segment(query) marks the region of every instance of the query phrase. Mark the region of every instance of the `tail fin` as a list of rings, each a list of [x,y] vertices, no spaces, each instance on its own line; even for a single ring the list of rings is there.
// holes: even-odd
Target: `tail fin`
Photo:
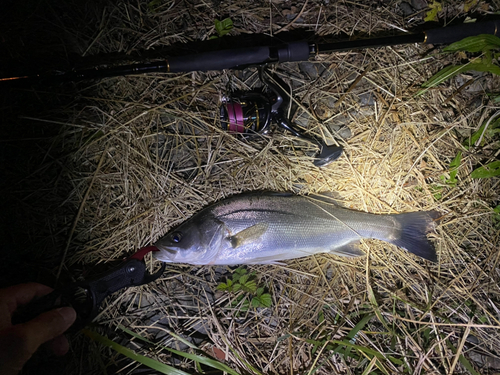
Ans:
[[[434,220],[440,216],[438,212],[434,211],[430,211],[426,212],[415,212],[391,215],[400,226],[401,230],[398,238],[387,241],[393,244],[405,249],[410,252],[425,259],[435,262],[437,261],[437,257],[435,249],[433,245],[428,239],[426,234],[434,230]]]

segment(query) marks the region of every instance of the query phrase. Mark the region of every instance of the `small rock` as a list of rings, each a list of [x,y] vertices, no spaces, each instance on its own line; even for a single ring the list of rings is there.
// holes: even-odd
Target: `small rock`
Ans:
[[[373,93],[371,92],[367,92],[358,96],[359,102],[361,106],[371,106],[375,105],[375,97]]]
[[[325,275],[328,280],[331,280],[333,275],[333,270],[334,269],[331,268],[327,269],[326,274],[327,275]]]
[[[334,116],[329,123],[332,130],[336,131],[340,130],[340,128],[347,124],[350,120],[347,115],[339,114],[335,116]]]
[[[364,106],[366,107],[362,107],[357,111],[355,111],[351,112],[352,115],[356,117],[365,116],[370,116],[374,115],[375,112],[373,108],[368,106]]]
[[[403,16],[407,17],[414,13],[414,11],[410,4],[406,2],[402,2],[399,6],[400,9],[403,15]]]
[[[346,126],[345,126],[338,131],[338,135],[344,139],[348,139],[352,137],[352,132],[350,128]]]
[[[298,125],[302,127],[307,128],[309,123],[311,119],[311,117],[308,113],[304,112],[302,112],[296,117],[295,122]]]
[[[302,73],[303,73],[309,77],[309,79],[316,79],[318,76],[318,71],[316,67],[316,64],[309,62],[301,62],[300,64],[299,62],[299,67]]]
[[[427,8],[428,5],[426,0],[411,0],[411,5],[414,9],[419,10],[421,10]]]
[[[336,124],[329,124],[328,126],[331,131],[336,133],[337,132],[341,129],[342,125]]]
[[[337,101],[334,97],[328,97],[327,101],[327,105],[331,108],[335,108],[334,107]]]

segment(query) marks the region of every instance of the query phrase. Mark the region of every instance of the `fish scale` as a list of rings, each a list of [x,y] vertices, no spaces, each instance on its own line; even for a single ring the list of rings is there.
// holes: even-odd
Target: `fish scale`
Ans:
[[[436,253],[426,234],[434,228],[435,211],[398,214],[379,215],[350,210],[337,206],[323,196],[308,197],[285,193],[259,192],[242,194],[226,199],[205,208],[155,243],[160,250],[154,254],[156,258],[166,262],[187,263],[197,265],[208,265],[267,264],[322,253],[329,253],[351,257],[365,254],[357,246],[361,238],[374,238],[392,243],[428,260],[436,260]]]

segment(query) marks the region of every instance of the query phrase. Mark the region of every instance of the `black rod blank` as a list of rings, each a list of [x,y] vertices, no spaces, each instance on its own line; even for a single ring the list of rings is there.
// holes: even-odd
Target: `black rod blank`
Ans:
[[[68,82],[144,73],[159,72],[170,72],[174,73],[183,72],[231,69],[240,69],[250,66],[289,61],[306,61],[309,57],[319,53],[325,53],[415,43],[438,44],[448,44],[470,36],[485,34],[498,35],[500,27],[500,20],[464,24],[448,27],[433,29],[420,33],[365,39],[354,40],[325,44],[318,44],[303,42],[294,42],[277,46],[269,46],[251,47],[199,53],[156,61],[136,64],[75,70],[54,74],[23,75],[15,77],[0,78],[0,87],[12,87],[38,85],[50,85]]]

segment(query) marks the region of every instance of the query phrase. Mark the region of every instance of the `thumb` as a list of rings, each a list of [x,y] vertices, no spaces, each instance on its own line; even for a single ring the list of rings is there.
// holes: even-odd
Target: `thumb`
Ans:
[[[76,313],[74,309],[69,307],[64,307],[44,313],[25,323],[15,325],[3,331],[4,335],[0,341],[0,345],[5,351],[0,357],[6,356],[4,359],[8,361],[11,368],[21,368],[28,359],[33,355],[40,345],[60,335],[64,332],[72,325],[76,318]],[[1,341],[8,340],[9,344],[6,348]]]

